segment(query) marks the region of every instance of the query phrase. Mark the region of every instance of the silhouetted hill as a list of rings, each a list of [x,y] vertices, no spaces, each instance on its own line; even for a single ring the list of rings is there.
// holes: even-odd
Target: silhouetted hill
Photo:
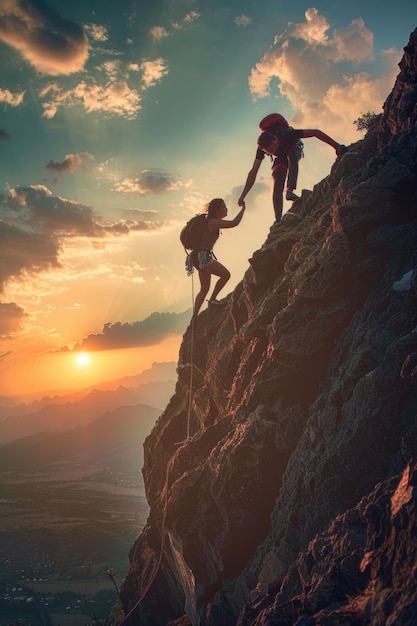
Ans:
[[[177,362],[164,362],[156,363],[155,361],[149,369],[145,370],[139,374],[127,376],[124,377],[115,381],[105,381],[93,387],[97,389],[115,389],[120,386],[129,387],[137,387],[144,384],[152,382],[176,380],[177,375],[176,370],[177,366]]]
[[[32,436],[20,439],[2,447],[0,458],[0,470],[31,467],[39,469],[57,462],[68,462],[76,458],[78,463],[85,459],[91,464],[103,459],[112,460],[114,470],[122,466],[133,465],[140,470],[143,463],[143,443],[161,412],[158,408],[143,405],[119,407],[86,425],[77,427],[63,432],[42,432]]]
[[[147,523],[130,552],[130,570],[121,593],[130,624],[224,626],[415,626],[417,622],[417,158],[417,29],[405,49],[396,83],[373,127],[334,163],[329,176],[301,196],[279,223],[273,225],[263,246],[253,254],[243,279],[220,309],[203,311],[186,331],[180,350],[176,392],[146,440],[143,472],[150,511]]]
[[[105,381],[80,390],[68,392],[57,393],[51,396],[46,395],[39,399],[26,402],[22,399],[11,398],[3,396],[0,397],[0,422],[10,416],[18,416],[30,413],[36,413],[41,410],[44,406],[52,404],[56,405],[79,401],[88,394],[95,390],[115,390],[121,387],[138,387],[147,383],[154,382],[176,381],[176,362],[164,362],[160,363],[154,362],[150,368],[145,370],[138,374],[117,379],[113,381]]]
[[[165,407],[174,391],[174,381],[166,381],[150,382],[139,386],[130,388],[120,387],[115,390],[93,390],[77,401],[67,402],[63,404],[52,403],[44,406],[36,412],[17,416],[13,415],[0,422],[0,441],[3,445],[16,439],[28,436],[42,431],[53,430],[67,430],[77,425],[86,424],[93,421],[105,412],[124,405],[133,405],[141,403],[153,406],[160,402],[160,411]]]

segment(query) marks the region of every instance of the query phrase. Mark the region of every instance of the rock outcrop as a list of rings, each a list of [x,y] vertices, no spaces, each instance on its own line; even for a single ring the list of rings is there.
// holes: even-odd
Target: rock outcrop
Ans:
[[[128,624],[227,626],[359,625],[404,626],[417,624],[417,178],[417,29],[405,49],[397,80],[374,127],[334,163],[330,175],[294,203],[291,214],[272,227],[264,246],[253,254],[247,272],[222,309],[204,311],[185,333],[180,351],[176,392],[146,441],[143,473],[150,510],[148,522],[132,549],[130,570],[121,591]]]

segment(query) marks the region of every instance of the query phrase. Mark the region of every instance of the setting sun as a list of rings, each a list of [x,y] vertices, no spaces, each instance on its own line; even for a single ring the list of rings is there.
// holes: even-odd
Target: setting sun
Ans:
[[[89,365],[90,363],[90,358],[88,354],[83,352],[78,355],[77,354],[76,361],[79,366],[85,367]]]

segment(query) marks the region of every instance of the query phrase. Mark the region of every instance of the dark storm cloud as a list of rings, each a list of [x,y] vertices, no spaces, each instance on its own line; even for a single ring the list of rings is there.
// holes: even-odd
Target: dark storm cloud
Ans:
[[[168,335],[183,334],[190,320],[190,310],[179,314],[171,313],[161,313],[155,312],[142,321],[130,323],[109,323],[105,324],[101,333],[92,334],[83,339],[80,343],[75,345],[73,350],[100,350],[128,348],[153,345],[161,343]]]
[[[41,0],[6,0],[0,3],[0,40],[16,49],[40,72],[51,75],[69,74],[82,69],[88,56],[88,41],[82,26],[71,20],[63,17],[53,8],[49,6]]]

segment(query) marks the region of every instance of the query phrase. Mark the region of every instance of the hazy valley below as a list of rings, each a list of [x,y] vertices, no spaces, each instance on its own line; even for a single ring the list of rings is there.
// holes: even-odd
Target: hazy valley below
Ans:
[[[62,398],[56,397],[27,405],[15,405],[9,414],[2,406],[0,471],[1,483],[0,489],[1,541],[0,555],[1,577],[1,625],[17,619],[27,619],[28,623],[76,626],[89,623],[92,609],[103,618],[118,601],[114,583],[119,584],[127,571],[129,549],[146,522],[148,511],[142,479],[143,443],[174,391],[175,364],[154,364],[153,368],[130,380],[116,381],[113,388],[90,389]],[[114,571],[114,582],[102,573],[108,570]],[[134,381],[136,386],[123,386]]]

